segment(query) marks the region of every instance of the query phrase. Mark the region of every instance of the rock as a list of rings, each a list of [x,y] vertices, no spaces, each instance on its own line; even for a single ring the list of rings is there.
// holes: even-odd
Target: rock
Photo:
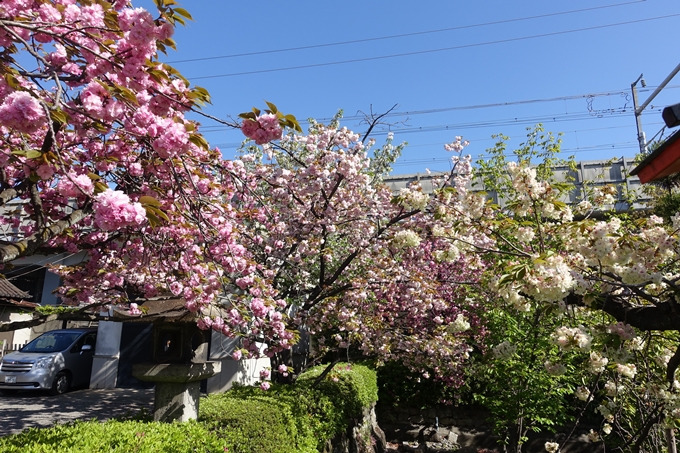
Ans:
[[[435,428],[428,428],[424,430],[423,435],[423,439],[428,442],[440,443],[443,439],[439,432],[439,430]]]

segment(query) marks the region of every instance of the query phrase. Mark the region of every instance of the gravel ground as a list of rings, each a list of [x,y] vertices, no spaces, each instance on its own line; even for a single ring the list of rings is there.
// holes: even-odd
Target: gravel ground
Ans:
[[[74,391],[58,396],[51,396],[41,392],[23,392],[10,396],[0,395],[0,436],[17,433],[27,428],[34,427],[48,427],[58,423],[64,423],[76,420],[88,420],[93,419],[104,420],[118,417],[133,416],[144,410],[151,414],[153,410],[153,389],[132,389],[94,390],[87,389]]]

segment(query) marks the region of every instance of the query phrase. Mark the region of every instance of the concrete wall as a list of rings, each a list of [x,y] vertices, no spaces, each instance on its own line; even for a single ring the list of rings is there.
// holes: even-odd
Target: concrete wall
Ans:
[[[218,332],[212,331],[211,341],[210,356],[209,360],[221,362],[221,372],[207,380],[207,393],[220,393],[225,391],[232,387],[235,383],[242,385],[253,385],[259,383],[259,374],[262,369],[270,366],[270,362],[268,358],[260,359],[243,359],[239,361],[235,361],[231,356],[237,344],[237,340],[228,338]]]
[[[107,321],[100,321],[98,327],[98,332],[90,382],[90,388],[112,389],[116,387],[120,354],[120,343],[123,323]]]

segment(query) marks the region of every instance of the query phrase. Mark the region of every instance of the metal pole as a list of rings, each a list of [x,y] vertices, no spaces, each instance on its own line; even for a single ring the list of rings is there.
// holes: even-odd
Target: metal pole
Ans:
[[[634,112],[638,135],[638,140],[641,153],[646,154],[647,152],[647,146],[645,132],[642,130],[641,115],[644,110],[650,103],[673,78],[680,70],[680,63],[674,69],[655,90],[650,96],[642,105],[638,106],[638,95],[636,86],[638,82],[642,81],[643,88],[645,85],[642,79],[643,75],[641,74],[636,81],[631,84],[632,95],[633,97]]]
[[[636,122],[637,130],[637,136],[639,144],[640,151],[643,155],[647,153],[646,144],[646,138],[644,132],[642,131],[641,114],[642,109],[638,109],[638,95],[636,86],[639,81],[642,80],[643,75],[641,74],[636,81],[631,84],[632,96],[633,100],[634,112]]]
[[[641,113],[647,106],[658,94],[671,80],[680,70],[680,63],[675,68],[657,88],[643,104],[636,110],[636,114]]]

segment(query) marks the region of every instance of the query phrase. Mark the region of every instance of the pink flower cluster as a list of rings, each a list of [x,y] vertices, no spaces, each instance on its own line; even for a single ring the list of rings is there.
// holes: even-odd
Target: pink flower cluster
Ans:
[[[0,125],[23,133],[32,133],[38,130],[45,122],[45,113],[39,102],[27,92],[21,91],[17,91],[8,95],[0,106]]]
[[[94,204],[95,218],[95,222],[103,231],[113,231],[124,227],[143,224],[146,220],[146,212],[140,203],[135,202],[131,202],[129,197],[122,192],[109,189],[98,195]]]
[[[636,337],[635,331],[633,327],[625,323],[621,322],[616,323],[608,326],[606,330],[607,332],[612,334],[617,335],[623,340],[630,340]]]
[[[84,195],[92,195],[94,191],[94,187],[91,179],[86,175],[81,174],[81,175],[70,174],[58,183],[57,188],[58,192],[63,196],[69,198],[74,198],[81,197]]]
[[[248,119],[244,120],[241,126],[241,130],[245,136],[255,141],[259,145],[267,143],[271,141],[280,139],[282,135],[282,129],[279,123],[277,116],[273,114],[266,114],[258,116],[257,120]]]

